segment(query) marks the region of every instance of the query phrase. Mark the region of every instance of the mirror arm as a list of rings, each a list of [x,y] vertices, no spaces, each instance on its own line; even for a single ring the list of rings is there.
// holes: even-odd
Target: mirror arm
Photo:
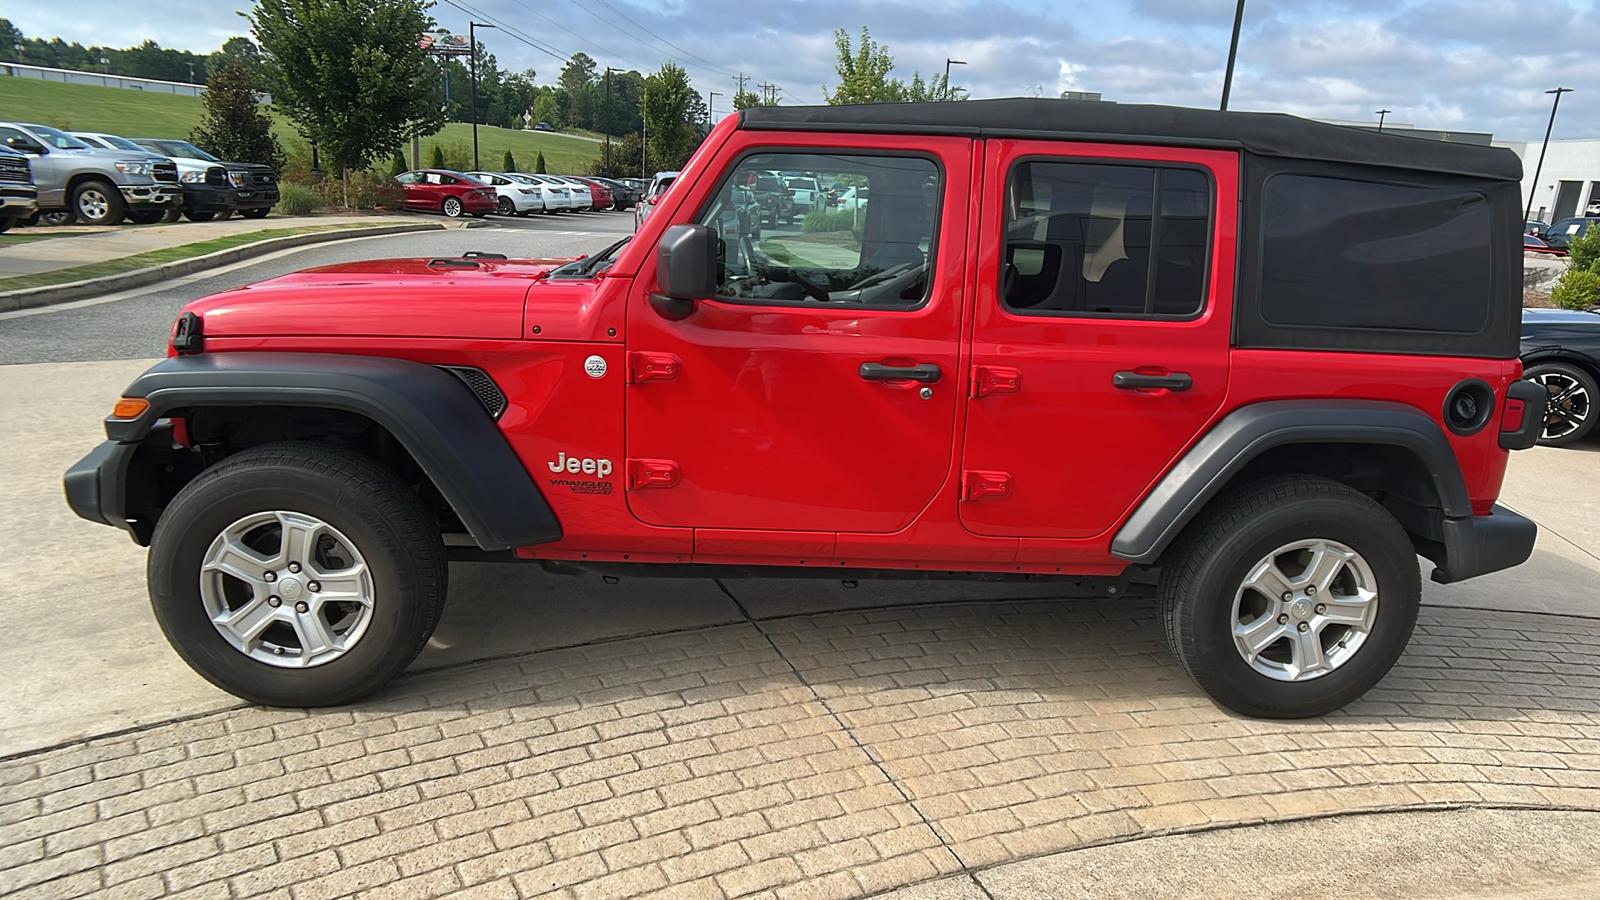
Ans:
[[[658,293],[651,293],[650,298],[650,303],[653,309],[664,318],[673,321],[683,320],[693,315],[697,308],[698,302],[693,299],[671,297]]]

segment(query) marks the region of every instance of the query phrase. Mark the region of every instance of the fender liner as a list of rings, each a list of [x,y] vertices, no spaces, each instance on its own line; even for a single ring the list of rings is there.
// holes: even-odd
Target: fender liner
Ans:
[[[1426,464],[1446,520],[1472,520],[1471,502],[1454,451],[1439,425],[1416,408],[1396,403],[1373,401],[1298,400],[1255,403],[1238,409],[1218,422],[1169,470],[1123,524],[1112,541],[1111,554],[1134,563],[1154,563],[1188,523],[1253,459],[1273,447],[1305,443],[1355,443],[1397,446],[1413,452]]]
[[[408,451],[447,500],[482,550],[499,550],[559,540],[562,529],[538,487],[482,405],[455,375],[430,365],[396,358],[314,353],[232,352],[175,357],[161,362],[137,378],[123,394],[148,400],[151,407],[135,419],[106,419],[107,437],[123,445],[142,441],[163,417],[185,407],[298,406],[341,410],[362,415],[388,430]],[[100,478],[99,503],[106,504],[119,486]]]

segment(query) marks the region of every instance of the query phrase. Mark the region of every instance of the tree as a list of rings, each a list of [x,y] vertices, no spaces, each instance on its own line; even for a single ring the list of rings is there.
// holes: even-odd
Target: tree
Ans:
[[[252,79],[258,79],[261,60],[259,49],[249,38],[238,36],[227,40],[219,51],[213,52],[207,59],[207,73],[214,73],[219,70],[228,62],[235,62],[242,66]]]
[[[444,169],[446,165],[444,153],[440,145],[436,143],[431,145],[428,168],[439,169]]]
[[[830,94],[825,85],[822,90],[825,101],[832,105],[900,101],[907,99],[907,89],[901,81],[890,77],[895,63],[887,47],[872,41],[867,27],[862,26],[860,48],[853,51],[850,35],[844,28],[834,32],[837,52],[836,69],[840,82]]]
[[[675,169],[684,164],[702,139],[697,109],[703,109],[703,102],[690,85],[686,70],[669,61],[646,79],[641,104],[650,156],[659,164]]]
[[[409,170],[410,168],[402,152],[396,149],[391,162],[390,173],[391,177],[397,176]]]
[[[432,86],[421,82],[435,69],[424,66],[424,51],[417,45],[417,34],[435,27],[421,0],[260,0],[249,18],[262,55],[263,82],[273,96],[273,104],[339,169],[361,169],[413,136],[434,134],[443,126],[442,112],[432,100]]]
[[[507,149],[504,153],[502,161],[502,167],[501,171],[508,172],[512,172],[519,171],[514,156],[510,149]]]
[[[754,107],[768,105],[777,105],[775,101],[770,103],[757,93],[745,89],[736,93],[733,98],[732,105],[735,110],[742,110]]]
[[[208,80],[201,122],[190,134],[190,140],[196,145],[222,160],[263,164],[281,172],[285,161],[283,149],[271,131],[271,120],[261,109],[256,85],[242,65],[230,60]]]
[[[547,172],[545,158],[541,150],[537,155],[535,167],[535,174],[546,174]]]

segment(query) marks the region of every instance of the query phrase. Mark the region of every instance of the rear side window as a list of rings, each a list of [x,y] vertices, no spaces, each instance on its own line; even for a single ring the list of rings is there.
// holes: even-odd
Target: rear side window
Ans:
[[[1007,187],[1001,296],[1005,309],[1025,315],[1093,315],[1129,318],[1196,316],[1204,307],[1212,201],[1209,179],[1196,169],[1026,160],[1014,166]]]
[[[1262,251],[1259,310],[1265,322],[1283,328],[1319,327],[1406,330],[1475,334],[1484,330],[1490,319],[1493,271],[1491,206],[1485,195],[1462,188],[1388,184],[1319,176],[1283,174],[1268,179],[1263,194]]]

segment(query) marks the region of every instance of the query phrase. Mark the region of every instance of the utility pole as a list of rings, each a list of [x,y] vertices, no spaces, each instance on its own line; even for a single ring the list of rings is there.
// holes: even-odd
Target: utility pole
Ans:
[[[762,90],[761,98],[764,105],[776,105],[777,99],[777,93],[782,90],[780,86],[765,82],[756,86]]]
[[[1221,99],[1220,110],[1224,111],[1228,110],[1228,105],[1242,23],[1245,4],[1245,0],[1238,0],[1232,34]]]
[[[647,165],[648,159],[648,83],[641,88],[641,179],[650,179]]]
[[[950,100],[950,88],[949,84],[950,68],[952,64],[966,65],[966,61],[955,60],[947,58],[945,62],[944,78],[940,100]]]
[[[1532,183],[1528,195],[1528,201],[1524,216],[1524,229],[1526,229],[1526,222],[1530,215],[1533,201],[1549,141],[1561,94],[1574,90],[1558,86],[1558,88],[1544,92],[1555,96],[1546,133]]]
[[[476,90],[478,81],[476,71],[477,44],[475,40],[475,27],[496,28],[493,24],[479,23],[469,20],[469,44],[471,52],[469,58],[471,65],[470,79],[471,83],[471,99],[472,109],[471,114],[473,142],[473,162],[474,170],[479,170],[481,166],[479,158],[477,94]]]
[[[1386,109],[1381,109],[1375,113],[1380,116],[1377,132],[1382,133],[1386,116],[1392,111]]]
[[[708,128],[713,127],[715,122],[714,105],[715,97],[718,96],[717,92],[712,91],[708,93],[707,116],[707,124]]]
[[[745,83],[749,80],[749,76],[744,75],[742,72],[733,78],[737,83],[737,92],[735,96],[737,97],[745,93]]]
[[[612,72],[622,70],[607,66],[604,74],[605,82],[605,121],[606,139],[604,153],[604,165],[607,175],[610,175],[611,124],[610,116],[611,112],[611,94],[610,77]]]

